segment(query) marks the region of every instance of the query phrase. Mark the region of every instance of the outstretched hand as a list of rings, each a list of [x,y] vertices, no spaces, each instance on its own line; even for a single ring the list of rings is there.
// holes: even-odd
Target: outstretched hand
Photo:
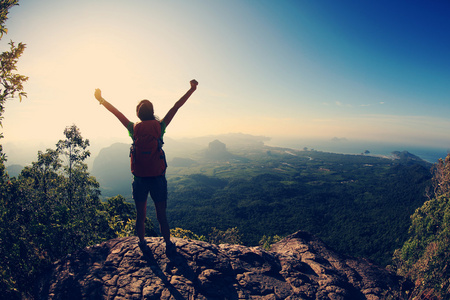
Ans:
[[[199,83],[195,80],[191,80],[190,82],[191,88],[196,89],[198,84]]]
[[[94,95],[97,100],[100,101],[103,99],[101,95],[101,90],[99,89],[95,89],[95,91]]]

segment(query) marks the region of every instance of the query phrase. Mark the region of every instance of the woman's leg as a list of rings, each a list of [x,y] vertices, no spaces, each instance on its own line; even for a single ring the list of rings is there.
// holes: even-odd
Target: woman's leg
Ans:
[[[166,215],[167,201],[161,201],[159,202],[155,202],[155,207],[157,219],[159,223],[160,229],[160,231],[166,243],[166,244],[170,244],[170,229]]]
[[[136,222],[135,226],[137,235],[139,238],[140,242],[144,242],[145,232],[145,226],[146,212],[148,192],[148,188],[143,178],[135,177],[133,181],[132,186],[133,199],[135,200],[136,212]]]
[[[135,201],[137,214],[136,215],[136,229],[137,235],[139,238],[140,242],[143,242],[145,237],[145,227],[146,211],[147,201]]]
[[[158,222],[160,227],[160,231],[167,245],[171,244],[170,239],[170,230],[166,214],[167,202],[167,181],[164,175],[156,177],[154,177],[151,182],[152,182],[152,187],[150,190],[150,194],[154,202],[155,206],[156,214]]]

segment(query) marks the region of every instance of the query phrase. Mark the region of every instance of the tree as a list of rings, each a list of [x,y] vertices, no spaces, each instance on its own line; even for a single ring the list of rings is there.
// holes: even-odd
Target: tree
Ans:
[[[28,77],[21,75],[15,73],[18,60],[24,51],[25,49],[25,44],[20,43],[16,46],[15,42],[10,41],[10,51],[6,51],[0,54],[0,83],[3,87],[0,91],[0,124],[3,117],[5,101],[18,96],[21,101],[26,94],[23,90],[23,83],[27,81]],[[12,7],[18,5],[18,0],[0,0],[0,40],[7,31],[8,31],[4,24],[6,22],[9,11]]]
[[[434,165],[432,169],[433,175],[434,175],[432,180],[434,189],[434,194],[438,196],[450,196],[450,155],[446,155],[448,156],[444,159],[439,159],[437,164]]]
[[[57,151],[48,149],[46,153],[39,152],[37,161],[22,170],[18,177],[12,179],[5,186],[6,192],[1,199],[0,234],[0,272],[2,284],[0,288],[1,294],[6,294],[8,298],[18,298],[26,292],[30,283],[35,277],[40,269],[51,263],[53,259],[65,253],[61,244],[62,238],[65,234],[63,223],[66,210],[62,204],[60,190],[64,181],[62,176],[59,172],[61,166]]]
[[[68,176],[68,200],[69,208],[72,209],[74,199],[76,191],[77,184],[77,175],[79,176],[86,173],[87,169],[83,163],[86,158],[90,156],[90,152],[86,149],[89,145],[89,140],[83,140],[79,129],[74,125],[68,127],[64,130],[65,140],[60,140],[57,144],[57,151],[66,158],[65,172]]]
[[[68,253],[102,239],[99,235],[100,230],[99,226],[108,227],[103,223],[98,223],[103,218],[98,218],[98,211],[102,210],[100,197],[99,185],[95,178],[89,174],[87,165],[83,162],[91,153],[86,149],[89,145],[89,140],[84,140],[79,130],[76,125],[71,125],[64,130],[65,139],[57,142],[57,151],[59,155],[63,157],[63,174],[64,181],[63,188],[60,189],[63,203],[68,210],[68,217],[70,221],[66,230],[70,233],[62,238],[66,245]]]
[[[20,102],[26,94],[23,90],[23,83],[27,81],[28,77],[15,73],[18,60],[25,49],[25,44],[20,43],[16,46],[15,42],[10,41],[10,50],[0,54],[0,86],[1,84],[0,93],[0,126],[2,126],[2,121],[6,100],[19,96]],[[12,7],[18,5],[18,0],[0,0],[0,40],[8,31],[5,25],[9,11]],[[6,157],[3,151],[2,145],[0,145],[0,185],[9,180],[6,176],[6,170],[4,164]],[[3,133],[0,133],[0,139],[3,138]]]
[[[17,254],[17,248],[19,244],[10,245],[10,238],[15,236],[9,231],[14,231],[20,229],[20,227],[10,227],[10,225],[20,225],[14,218],[9,219],[14,216],[14,212],[6,210],[8,205],[13,205],[10,197],[13,186],[8,177],[5,166],[6,157],[3,151],[2,145],[0,143],[0,294],[5,298],[19,298],[20,296],[16,287],[17,285],[15,278],[11,276],[17,267],[9,263],[12,254]],[[21,75],[15,73],[17,63],[25,48],[24,44],[20,43],[16,46],[15,42],[9,41],[10,50],[0,54],[0,125],[1,127],[6,100],[19,96],[20,102],[26,94],[23,90],[23,83],[27,81],[28,77]],[[12,7],[18,5],[18,0],[0,0],[0,40],[8,31],[5,25],[9,11]],[[0,139],[3,138],[3,133],[0,133]]]
[[[20,43],[16,46],[12,41],[9,43],[10,47],[10,51],[6,51],[0,54],[0,84],[2,88],[0,88],[0,125],[1,127],[6,100],[19,96],[20,102],[23,96],[27,97],[26,94],[23,90],[23,83],[27,81],[28,77],[21,75],[15,73],[18,60],[25,49],[25,44]],[[14,6],[18,5],[18,0],[0,0],[0,39],[8,32],[5,23],[8,18],[9,10]],[[8,187],[4,185],[10,181],[6,173],[6,169],[4,164],[6,160],[2,145],[0,143],[0,193],[2,201],[6,194],[5,189]],[[0,133],[0,139],[3,138],[3,133]]]
[[[405,243],[401,249],[396,250],[393,259],[394,265],[399,275],[406,276],[415,282],[416,287],[414,294],[417,296],[426,294],[431,295],[439,295],[445,298],[450,294],[450,184],[450,153],[444,160],[440,159],[433,167],[433,175],[434,197],[425,203],[422,207],[418,208],[411,217],[411,225],[409,231],[409,238]]]
[[[89,155],[88,146],[90,141],[83,139],[77,126],[71,125],[64,130],[65,138],[57,143],[56,149],[48,149],[44,152],[38,152],[37,161],[24,168],[18,176],[1,185],[0,218],[0,293],[3,298],[28,298],[31,294],[33,283],[51,263],[75,251],[112,238],[133,235],[134,229],[135,207],[120,196],[110,198],[105,204],[100,201],[99,183],[90,175],[84,161]],[[156,236],[152,222],[149,218],[146,222],[146,236]]]
[[[0,229],[0,290],[1,294],[11,294],[17,297],[27,295],[32,287],[30,283],[39,277],[40,272],[51,263],[74,251],[103,241],[114,236],[111,232],[108,222],[110,218],[99,198],[99,186],[95,178],[89,175],[87,171],[87,165],[82,161],[87,157],[86,153],[87,141],[82,138],[77,127],[73,126],[65,130],[66,139],[58,142],[58,150],[49,149],[45,152],[38,152],[37,161],[30,166],[24,168],[17,178],[13,178],[6,186],[6,193],[1,202]],[[66,153],[72,154],[67,159]],[[65,160],[61,159],[63,155]]]

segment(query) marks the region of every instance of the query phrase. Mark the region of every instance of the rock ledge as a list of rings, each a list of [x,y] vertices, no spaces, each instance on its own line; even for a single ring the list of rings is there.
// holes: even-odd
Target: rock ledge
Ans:
[[[402,279],[394,274],[365,260],[353,258],[338,254],[329,249],[324,243],[307,232],[299,231],[274,244],[270,252],[257,247],[223,244],[218,246],[199,241],[173,238],[178,251],[172,255],[166,256],[165,246],[161,238],[147,238],[148,248],[141,250],[138,246],[136,237],[118,238],[79,251],[54,264],[53,268],[42,279],[36,289],[37,299],[210,299],[371,299],[406,299],[408,291],[402,290]]]

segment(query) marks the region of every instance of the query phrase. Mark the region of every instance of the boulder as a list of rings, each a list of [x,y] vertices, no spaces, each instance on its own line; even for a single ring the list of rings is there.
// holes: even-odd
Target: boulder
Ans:
[[[347,299],[407,299],[408,291],[402,285],[403,279],[388,271],[365,260],[349,257],[336,253],[330,249],[320,240],[307,232],[300,231],[289,236],[272,246],[271,251],[266,251],[261,248],[227,244],[215,245],[200,241],[171,238],[176,246],[176,252],[167,255],[163,238],[147,238],[147,247],[140,249],[136,237],[117,238],[76,252],[57,262],[53,266],[41,279],[36,288],[36,299],[209,299]]]

